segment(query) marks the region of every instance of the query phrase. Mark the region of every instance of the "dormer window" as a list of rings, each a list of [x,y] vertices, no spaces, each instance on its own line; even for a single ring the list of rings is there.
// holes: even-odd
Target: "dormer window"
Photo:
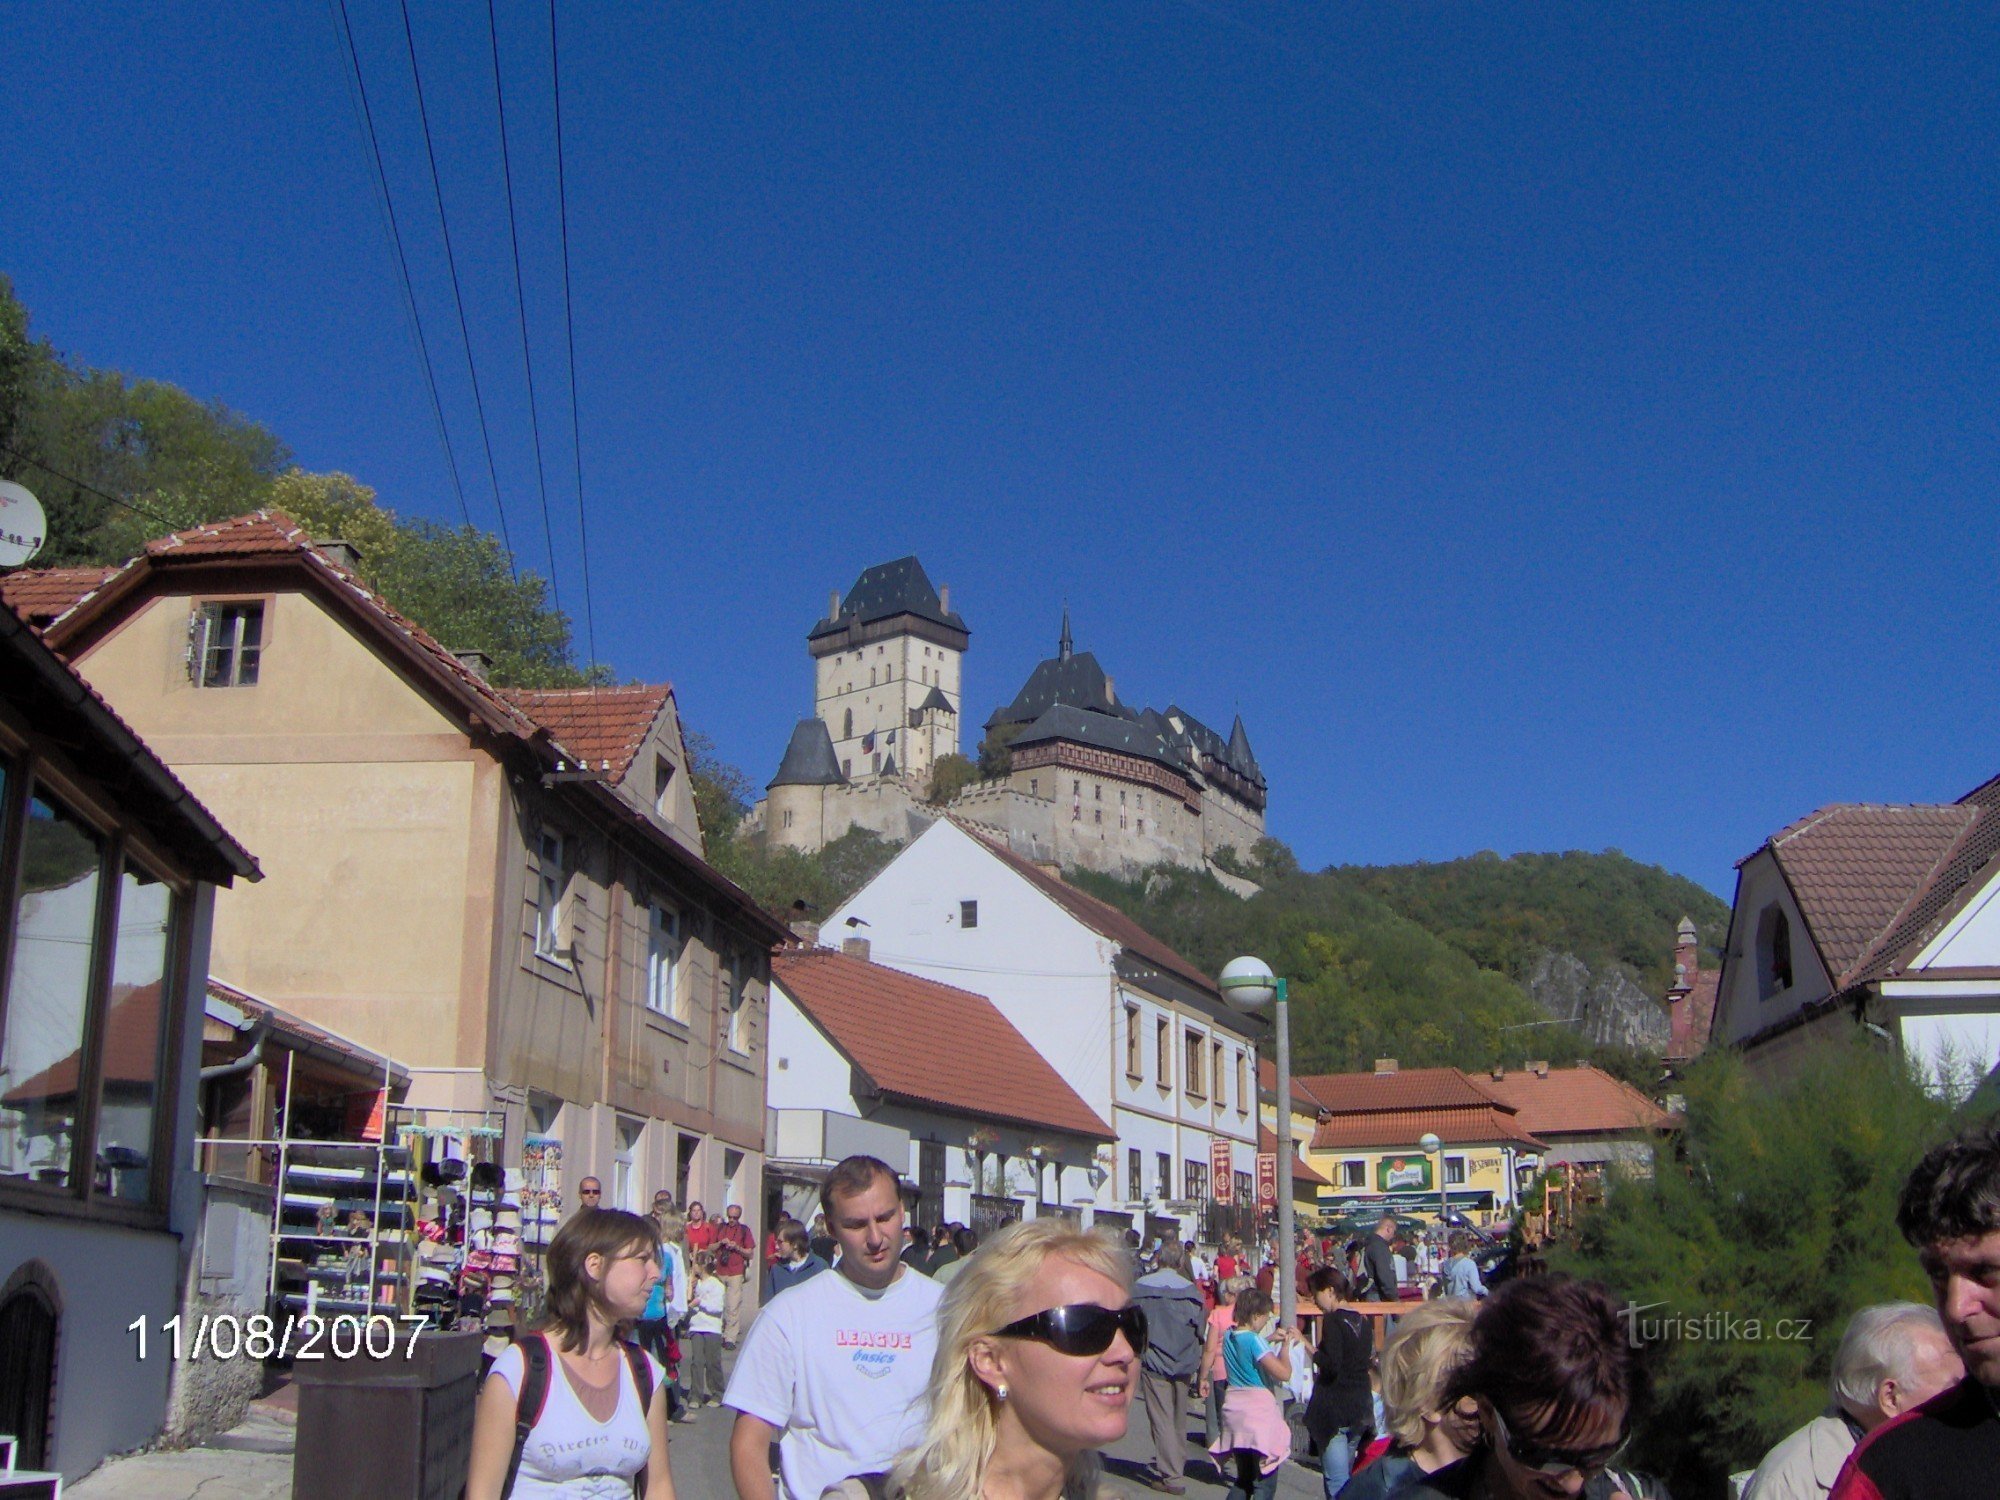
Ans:
[[[664,819],[670,818],[669,793],[675,770],[673,765],[665,756],[656,756],[654,771],[654,807],[657,814]]]
[[[1767,999],[1791,986],[1794,978],[1789,921],[1784,911],[1776,903],[1765,908],[1759,919],[1756,942],[1757,971],[1759,999]]]
[[[200,605],[191,621],[190,674],[197,686],[206,688],[254,685],[258,681],[263,631],[264,603],[257,601]]]

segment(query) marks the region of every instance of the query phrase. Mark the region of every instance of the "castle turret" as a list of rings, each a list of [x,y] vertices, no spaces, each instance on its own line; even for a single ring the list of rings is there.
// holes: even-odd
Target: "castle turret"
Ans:
[[[958,753],[962,658],[970,637],[963,619],[949,608],[949,591],[935,589],[916,556],[866,568],[844,598],[830,599],[830,616],[816,623],[807,639],[816,663],[815,711],[830,735],[835,762],[845,776],[856,781],[902,773],[925,781],[937,757]],[[933,696],[943,701],[942,714],[931,707]]]
[[[846,785],[825,723],[817,717],[800,721],[794,729],[778,771],[768,784],[764,822],[768,841],[813,852],[826,842],[826,789]]]

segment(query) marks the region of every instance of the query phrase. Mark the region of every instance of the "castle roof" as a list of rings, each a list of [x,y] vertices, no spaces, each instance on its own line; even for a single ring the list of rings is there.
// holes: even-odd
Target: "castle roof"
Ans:
[[[929,692],[916,709],[912,711],[913,717],[912,724],[914,728],[916,717],[934,708],[955,716],[956,711],[942,693],[940,688],[933,686]]]
[[[1087,712],[1060,704],[1043,713],[1011,742],[1018,747],[1054,740],[1064,740],[1154,761],[1178,771],[1187,769],[1155,730],[1143,721]]]
[[[808,635],[809,641],[834,634],[856,623],[864,625],[906,614],[968,634],[966,624],[958,614],[946,608],[918,559],[914,555],[866,568],[841,602],[839,618],[818,621]]]
[[[842,774],[827,725],[818,716],[799,721],[795,726],[777,773],[767,785],[767,789],[795,785],[841,785],[848,779]]]
[[[1202,755],[1213,759],[1259,787],[1265,786],[1265,780],[1250,750],[1248,739],[1239,715],[1228,741],[1193,715],[1177,705],[1171,703],[1161,718],[1164,723],[1162,733],[1171,746],[1179,741],[1185,744],[1189,761],[1194,764]]]
[[[1229,763],[1252,779],[1261,781],[1258,765],[1248,739],[1246,728],[1240,715],[1235,716],[1228,745]]]
[[[1061,654],[1038,664],[1010,704],[990,715],[987,725],[1032,724],[1050,709],[1059,706],[1120,719],[1130,718],[1129,712],[1118,704],[1110,680],[1091,652]]]

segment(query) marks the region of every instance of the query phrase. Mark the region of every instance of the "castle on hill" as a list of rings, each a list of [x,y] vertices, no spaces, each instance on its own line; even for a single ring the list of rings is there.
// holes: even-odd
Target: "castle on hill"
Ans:
[[[942,758],[962,754],[962,667],[971,632],[914,556],[868,568],[806,635],[815,670],[815,714],[798,723],[749,825],[772,843],[813,852],[857,826],[902,842],[944,814],[1004,840],[1014,851],[1037,862],[1120,873],[1164,862],[1204,868],[1225,847],[1245,854],[1265,832],[1267,787],[1240,716],[1226,738],[1180,707],[1136,709],[1118,701],[1113,680],[1089,651],[1077,652],[1065,609],[1056,654],[1038,664],[1011,700],[984,720],[985,742],[1001,772],[972,782],[942,804],[929,801],[932,773]]]

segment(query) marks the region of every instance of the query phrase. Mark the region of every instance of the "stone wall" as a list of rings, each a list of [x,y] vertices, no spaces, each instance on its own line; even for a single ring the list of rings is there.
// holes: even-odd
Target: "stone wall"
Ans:
[[[201,1226],[188,1261],[181,1311],[185,1326],[197,1327],[204,1317],[244,1320],[266,1311],[273,1190],[230,1178],[205,1178]],[[169,1446],[194,1446],[239,1424],[251,1401],[262,1393],[264,1363],[244,1356],[219,1360],[207,1348],[194,1348],[187,1359],[174,1362],[162,1441]]]

